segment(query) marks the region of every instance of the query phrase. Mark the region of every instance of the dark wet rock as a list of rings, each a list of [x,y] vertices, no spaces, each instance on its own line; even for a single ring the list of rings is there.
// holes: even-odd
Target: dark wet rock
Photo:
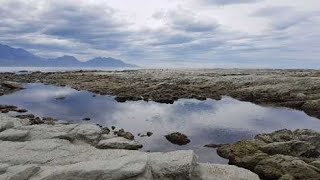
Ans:
[[[153,135],[153,133],[151,132],[147,132],[147,136],[149,137]]]
[[[115,97],[115,100],[118,102],[126,102],[127,100],[127,98],[125,97],[124,97],[119,96]]]
[[[50,117],[43,117],[42,120],[45,121],[56,121],[58,120]]]
[[[170,99],[159,99],[155,100],[155,102],[169,104],[173,104],[174,102],[174,100]]]
[[[111,126],[111,129],[114,130],[115,130],[116,127],[115,126]]]
[[[118,130],[118,133],[124,133],[126,131],[122,128]]]
[[[128,132],[122,132],[118,131],[117,135],[120,137],[122,137],[129,140],[134,140],[134,135],[132,133]]]
[[[320,176],[319,162],[320,152],[320,133],[310,130],[302,129],[304,130],[297,130],[293,131],[289,130],[281,130],[271,133],[258,135],[252,140],[246,140],[237,142],[233,144],[225,145],[218,147],[217,152],[220,156],[229,159],[229,164],[236,165],[250,170],[255,172],[263,179],[307,179],[318,180]]]
[[[29,120],[31,125],[45,124],[43,123],[45,122],[38,117],[34,118],[32,118]]]
[[[102,134],[109,134],[110,133],[110,129],[107,127],[103,127],[102,130]]]
[[[25,109],[16,109],[18,110],[14,110],[19,113],[25,113],[29,111]]]
[[[174,144],[181,145],[185,145],[189,143],[190,143],[190,139],[185,135],[179,132],[174,132],[176,133],[172,133],[165,136],[167,140]]]
[[[26,114],[24,115],[17,115],[16,117],[20,119],[32,119],[36,117],[32,114]]]
[[[0,110],[1,113],[9,113],[10,111],[6,109],[1,109],[3,110]]]
[[[226,144],[208,144],[203,147],[213,148],[217,148],[222,146]]]
[[[81,120],[86,121],[90,121],[92,119],[90,118],[84,118]]]
[[[10,89],[16,90],[17,89],[23,89],[23,85],[19,83],[11,81],[6,81],[4,82],[3,83],[2,81],[1,86],[6,87]]]
[[[65,100],[67,98],[63,96],[60,97],[57,97],[56,100]]]
[[[10,111],[16,111],[17,109],[17,107],[16,106],[8,105],[0,105],[0,111],[3,113],[8,113]]]

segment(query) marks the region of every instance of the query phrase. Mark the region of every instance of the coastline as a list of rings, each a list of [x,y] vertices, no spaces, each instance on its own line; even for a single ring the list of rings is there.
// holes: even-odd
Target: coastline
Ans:
[[[69,86],[78,90],[86,90],[98,94],[116,96],[116,100],[120,102],[142,100],[163,103],[172,103],[177,100],[182,98],[203,100],[209,98],[219,100],[223,96],[229,96],[242,101],[246,101],[261,105],[285,107],[301,110],[311,116],[320,118],[320,79],[320,70],[262,70],[254,69],[248,70],[232,69],[182,70],[149,70],[144,70],[103,71],[83,71],[61,72],[35,72],[28,74],[0,73],[0,78],[1,82],[8,81],[14,81],[22,83],[41,83],[59,86]]]

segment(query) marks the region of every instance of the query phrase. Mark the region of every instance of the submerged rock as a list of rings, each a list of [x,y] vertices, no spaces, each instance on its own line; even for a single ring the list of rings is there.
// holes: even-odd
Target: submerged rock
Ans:
[[[308,179],[315,180],[320,178],[320,170],[317,162],[320,156],[320,133],[310,130],[303,129],[305,130],[297,130],[293,131],[287,130],[281,130],[267,134],[261,134],[256,136],[255,139],[251,140],[240,141],[236,143],[222,146],[217,149],[217,153],[222,157],[229,159],[229,164],[231,164],[246,168],[255,172],[263,179]]]
[[[179,132],[174,132],[176,133],[172,133],[165,136],[167,140],[174,144],[181,145],[185,145],[189,143],[190,143],[190,139],[187,139],[189,138],[185,135]]]
[[[213,148],[217,148],[222,146],[226,144],[208,144],[203,147]]]
[[[61,96],[61,97],[54,98],[57,100],[65,100],[67,98],[65,96]]]

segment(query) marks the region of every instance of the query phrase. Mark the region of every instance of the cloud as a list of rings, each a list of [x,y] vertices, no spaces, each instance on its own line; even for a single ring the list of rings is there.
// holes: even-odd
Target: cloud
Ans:
[[[172,28],[188,32],[211,32],[216,30],[214,29],[218,28],[218,26],[217,21],[216,23],[214,19],[202,19],[201,17],[197,17],[197,15],[191,11],[184,9],[180,9],[173,11],[168,12],[165,17],[167,19],[169,26],[172,26]]]
[[[320,25],[320,9],[319,2],[315,0],[296,1],[278,0],[202,0],[198,1],[190,0],[159,1],[155,0],[138,0],[128,5],[125,0],[97,0],[93,1],[83,0],[49,0],[45,1],[31,0],[0,0],[0,43],[27,49],[40,56],[49,57],[61,56],[65,54],[72,55],[84,60],[98,56],[110,56],[143,65],[154,66],[190,63],[192,67],[198,66],[210,67],[207,65],[226,67],[258,66],[273,67],[295,67],[320,65],[319,59]]]
[[[202,2],[207,4],[222,5],[240,4],[253,3],[260,2],[264,0],[201,0]]]
[[[32,49],[37,46],[51,50],[72,50],[76,53],[85,50],[99,49],[102,50],[116,50],[119,46],[124,45],[129,34],[126,30],[127,25],[125,21],[114,17],[114,10],[108,6],[103,4],[91,4],[84,1],[62,0],[42,2],[38,1],[29,1],[31,2],[13,0],[9,2],[3,1],[0,10],[1,14],[4,20],[0,22],[0,32],[7,35],[1,38],[4,42],[8,41],[14,45],[24,45],[23,47]],[[18,37],[10,39],[7,37],[13,37],[16,36]],[[21,16],[22,13],[26,16]]]
[[[294,26],[300,23],[302,23],[309,20],[316,16],[320,16],[320,11],[309,11],[305,12],[300,10],[297,10],[292,7],[288,6],[273,6],[275,7],[270,7],[262,8],[258,10],[252,14],[253,16],[262,17],[266,17],[272,19],[271,24],[275,29],[280,30],[286,29]]]

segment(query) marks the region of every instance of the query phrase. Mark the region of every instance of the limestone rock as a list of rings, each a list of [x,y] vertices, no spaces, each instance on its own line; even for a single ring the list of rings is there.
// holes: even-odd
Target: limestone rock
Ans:
[[[195,176],[200,178],[198,179],[215,180],[259,180],[259,176],[254,173],[248,170],[243,169],[235,166],[226,165],[222,165],[210,164],[199,163],[194,172],[199,174]]]
[[[197,162],[196,163],[197,160],[195,156],[192,151],[174,151],[176,152],[160,153],[153,153],[149,155],[152,174],[157,179],[178,179],[176,180],[182,179],[180,180],[187,179],[191,176],[195,166]]]
[[[14,127],[14,123],[11,121],[0,121],[0,132],[10,128]]]
[[[21,141],[23,140],[28,136],[29,132],[30,131],[18,130],[12,129],[8,129],[6,130],[1,132],[0,135],[0,140],[5,141]]]
[[[133,150],[137,150],[143,147],[142,146],[142,145],[135,141],[126,139],[122,137],[116,137],[114,138],[113,138],[102,140],[98,143],[97,147],[101,149],[122,149]]]

